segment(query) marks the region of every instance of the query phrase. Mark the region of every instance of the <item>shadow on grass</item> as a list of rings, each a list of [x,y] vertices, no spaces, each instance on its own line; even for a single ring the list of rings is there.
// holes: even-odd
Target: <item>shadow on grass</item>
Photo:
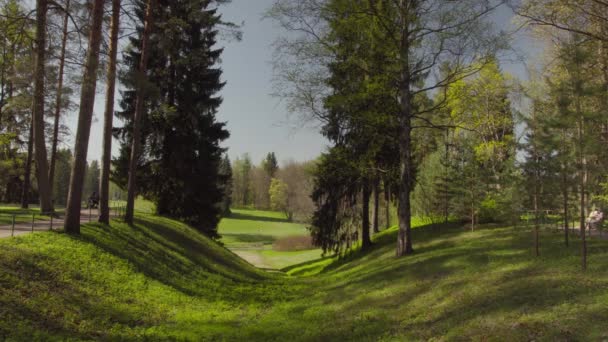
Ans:
[[[234,240],[238,243],[266,243],[270,244],[277,240],[275,236],[259,234],[239,234],[225,233],[221,235],[225,238],[230,238]]]
[[[0,269],[3,274],[0,294],[0,340],[58,340],[66,338],[80,340],[106,340],[110,330],[96,329],[83,330],[79,325],[69,321],[69,317],[78,317],[78,321],[95,322],[99,321],[101,315],[105,321],[116,325],[139,326],[152,326],[151,322],[144,321],[140,315],[123,302],[117,302],[100,292],[92,301],[90,292],[78,286],[78,281],[83,281],[88,276],[75,269],[70,269],[68,277],[57,277],[71,266],[61,257],[49,255],[4,245],[0,262]],[[86,279],[88,287],[102,289],[102,284],[91,285],[98,280]],[[37,331],[37,336],[31,333]],[[126,300],[130,299],[127,294]]]
[[[281,269],[282,272],[288,272],[292,270],[297,268],[301,268],[318,263],[329,259],[333,258],[333,256],[325,256],[320,258],[312,260],[297,264],[289,266],[286,267]]]
[[[123,225],[112,227],[96,224],[88,224],[79,238],[119,258],[126,260],[146,276],[188,295],[221,298],[227,300],[242,301],[238,294],[233,294],[226,285],[227,282],[253,284],[270,278],[251,267],[235,255],[210,240],[203,238],[201,234],[192,229],[169,228],[160,223],[137,217],[134,226],[127,228]],[[253,296],[247,299],[253,302],[263,299]],[[156,216],[154,220],[164,220]],[[200,282],[205,278],[205,284]]]
[[[233,212],[228,218],[230,219],[241,220],[257,221],[266,222],[290,223],[292,223],[290,221],[284,218],[271,217],[267,216],[261,216],[251,215]]]

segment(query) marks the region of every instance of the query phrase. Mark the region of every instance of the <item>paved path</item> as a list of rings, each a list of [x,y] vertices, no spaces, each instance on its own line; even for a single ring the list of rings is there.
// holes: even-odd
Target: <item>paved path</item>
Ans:
[[[47,231],[51,229],[51,219],[36,219],[33,226],[33,231],[32,229],[32,222],[16,223],[13,232],[12,225],[0,225],[0,238],[23,235],[35,231]],[[96,221],[98,217],[98,209],[82,209],[80,221],[83,224]],[[55,230],[63,229],[64,221],[64,216],[52,218],[52,228]],[[115,218],[116,213],[111,210],[111,216]]]

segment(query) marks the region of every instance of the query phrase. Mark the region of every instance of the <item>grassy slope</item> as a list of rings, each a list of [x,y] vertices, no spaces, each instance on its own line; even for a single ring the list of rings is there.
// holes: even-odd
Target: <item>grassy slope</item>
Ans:
[[[328,259],[291,268],[292,273],[320,273],[306,278],[281,278],[262,273],[183,225],[171,220],[140,215],[135,230],[116,223],[112,228],[98,225],[85,225],[82,238],[74,239],[59,233],[41,233],[0,241],[0,338],[30,339],[34,333],[38,339],[73,337],[78,338],[174,340],[387,340],[456,339],[493,340],[600,340],[608,338],[608,242],[595,240],[590,243],[590,268],[586,274],[579,271],[578,244],[563,248],[561,234],[546,232],[542,235],[543,256],[537,260],[529,254],[530,233],[506,228],[465,232],[458,228],[444,229],[438,236],[426,228],[414,231],[416,254],[406,258],[394,258],[395,230],[380,234],[372,251],[339,261]]]
[[[322,254],[320,249],[303,251],[283,252],[273,250],[273,244],[275,240],[283,237],[309,235],[305,225],[297,223],[288,222],[284,214],[270,211],[246,210],[235,210],[230,217],[221,220],[218,230],[222,237],[222,244],[259,267],[271,269],[281,269],[285,267],[317,259]]]

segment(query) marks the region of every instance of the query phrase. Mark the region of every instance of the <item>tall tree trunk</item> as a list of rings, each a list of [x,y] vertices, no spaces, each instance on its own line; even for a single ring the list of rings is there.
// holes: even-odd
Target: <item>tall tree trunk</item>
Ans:
[[[145,97],[143,84],[143,77],[147,69],[149,51],[149,39],[153,25],[153,12],[155,4],[155,0],[148,0],[147,5],[142,43],[141,54],[139,68],[139,73],[142,79],[138,80],[137,89],[136,105],[133,122],[133,128],[131,154],[129,164],[129,175],[127,188],[128,192],[127,197],[127,203],[125,217],[125,221],[132,226],[133,223],[134,209],[136,186],[136,174],[137,164],[139,157],[139,152],[141,141],[141,123],[144,112],[144,105]]]
[[[67,233],[74,234],[80,234],[80,217],[83,185],[84,181],[91,125],[96,92],[97,72],[99,61],[99,54],[102,31],[102,26],[104,7],[104,0],[94,0],[88,49],[81,92],[80,107],[74,154],[74,161],[72,169],[64,227]]]
[[[370,235],[369,205],[370,201],[370,191],[369,180],[365,179],[363,182],[362,197],[362,249],[368,249],[372,246]]]
[[[385,183],[385,190],[384,188],[385,196],[385,207],[386,225],[386,229],[390,228],[391,224],[390,215],[391,195],[390,186],[386,180]]]
[[[411,117],[409,81],[407,81],[402,90],[400,99],[402,112],[400,119],[400,134],[399,138],[400,152],[400,186],[398,189],[398,211],[399,225],[397,249],[396,253],[398,257],[413,253],[411,238],[411,207],[410,198],[412,183],[411,132]],[[409,80],[409,73],[405,79]]]
[[[538,182],[540,181],[538,175],[539,170],[535,170],[535,181],[533,199],[534,211],[535,215],[534,234],[534,238],[535,254],[537,257],[540,256],[539,243],[539,228],[540,230],[539,223],[539,198],[540,196],[539,191],[539,187]],[[535,158],[535,161],[538,162],[538,158]]]
[[[48,6],[47,0],[37,0],[36,23],[36,61],[34,73],[34,90],[33,119],[34,155],[36,164],[36,172],[38,183],[38,187],[40,202],[40,211],[46,213],[54,211],[52,202],[50,185],[48,177],[48,166],[45,136],[44,108],[45,100],[44,96],[45,88],[46,34],[46,18]]]
[[[402,4],[400,16],[401,36],[400,49],[401,65],[400,104],[399,129],[400,165],[400,185],[398,188],[398,211],[399,225],[398,238],[396,252],[396,256],[404,256],[413,253],[411,237],[411,207],[410,196],[412,189],[413,182],[412,165],[412,147],[411,143],[412,119],[412,96],[410,87],[412,82],[410,71],[410,64],[411,34],[409,30],[410,21],[409,14],[410,5],[409,0],[400,0],[406,4]]]
[[[31,170],[33,155],[33,116],[30,121],[30,126],[28,144],[28,149],[25,167],[23,187],[22,186],[21,204],[21,208],[28,209],[30,200],[29,196],[31,184]]]
[[[117,49],[118,38],[120,19],[120,0],[112,0],[112,15],[110,39],[109,64],[107,72],[107,81],[106,98],[104,118],[103,147],[102,159],[99,194],[100,194],[99,214],[99,222],[109,224],[109,184],[111,163],[112,145],[112,134],[114,110],[115,89],[116,77]]]
[[[565,245],[569,247],[569,228],[568,224],[569,220],[569,212],[568,214],[569,209],[568,196],[569,195],[567,186],[565,182],[565,178],[561,181],[564,182],[562,192],[563,190],[563,198],[564,220],[564,231]],[[566,178],[565,174],[561,177]]]
[[[380,196],[379,192],[380,192],[379,178],[375,177],[373,181],[373,191],[372,189],[373,197],[373,203],[372,220],[372,224],[373,232],[375,233],[379,233],[379,206]]]
[[[3,110],[5,103],[7,90],[6,92],[7,85],[6,72],[5,66],[3,65],[1,70],[0,71],[0,132],[2,131],[3,111]],[[7,56],[6,49],[6,45],[5,47],[3,43],[3,48],[2,59],[5,64],[6,62],[6,54]]]
[[[565,245],[569,247],[569,207],[568,198],[569,194],[568,187],[568,176],[566,168],[566,162],[563,162],[561,166],[561,175],[563,200],[564,218],[564,231]],[[562,145],[565,149],[566,139],[566,131],[565,128],[562,132]]]
[[[56,165],[56,158],[59,135],[59,128],[61,111],[62,105],[63,85],[65,62],[66,51],[68,31],[68,24],[70,5],[70,0],[66,0],[65,7],[65,13],[63,23],[63,27],[61,49],[59,63],[59,69],[57,89],[55,104],[55,111],[51,155],[49,173],[49,179],[51,194],[53,195],[54,178]]]
[[[580,194],[580,232],[582,240],[581,250],[582,258],[582,267],[585,271],[587,267],[587,253],[586,230],[586,188],[588,175],[587,172],[587,163],[584,140],[585,133],[584,118],[579,116],[578,131],[578,142],[580,169],[579,168]],[[577,108],[579,115],[582,113],[580,103],[580,99],[577,102]]]

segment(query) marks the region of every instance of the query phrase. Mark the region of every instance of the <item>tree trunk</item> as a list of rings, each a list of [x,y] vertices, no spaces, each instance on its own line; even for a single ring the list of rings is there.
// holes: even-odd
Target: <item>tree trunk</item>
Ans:
[[[565,245],[569,247],[569,225],[568,227],[569,216],[568,209],[569,211],[568,195],[568,191],[567,187],[564,182],[563,194],[564,198],[563,198],[564,220],[564,231]]]
[[[371,242],[370,233],[369,207],[370,199],[370,191],[369,180],[363,180],[362,199],[362,249],[365,250],[370,248],[372,244]]]
[[[538,182],[539,184],[538,170],[535,170],[535,180],[533,200],[534,210],[535,214],[534,237],[535,254],[537,257],[540,256],[539,243],[539,203],[538,205],[539,199],[539,187]],[[538,158],[535,157],[535,161],[538,162]]]
[[[133,128],[131,154],[129,164],[129,175],[127,188],[128,192],[127,197],[127,203],[125,217],[125,221],[132,226],[133,223],[134,209],[136,186],[136,175],[137,163],[139,158],[139,154],[141,135],[141,123],[143,115],[145,95],[144,96],[143,78],[147,69],[149,49],[149,38],[152,30],[153,22],[153,13],[155,2],[154,0],[148,0],[147,5],[142,43],[141,54],[139,68],[139,73],[143,79],[138,80],[137,89],[136,105],[133,122]]]
[[[400,44],[401,70],[400,99],[399,134],[400,160],[400,185],[398,188],[398,212],[399,226],[396,256],[404,256],[413,253],[411,237],[411,207],[410,196],[413,184],[411,135],[412,127],[411,121],[412,109],[411,104],[412,100],[412,96],[410,87],[412,82],[410,71],[410,44],[409,19],[409,12],[410,4],[402,6],[400,29],[401,40]]]
[[[376,177],[373,182],[373,198],[374,204],[372,214],[372,224],[373,232],[375,233],[379,233],[379,205],[380,197],[379,190],[380,192],[379,185],[379,179]]]
[[[91,125],[96,92],[97,72],[99,61],[99,54],[102,31],[102,26],[104,7],[104,0],[94,0],[88,49],[81,92],[80,107],[74,152],[74,162],[72,168],[64,228],[68,234],[80,234],[80,216],[82,199],[82,195]]]
[[[584,140],[585,133],[584,118],[579,116],[578,131],[578,143],[580,167],[579,171],[580,187],[580,230],[582,241],[582,252],[581,250],[582,258],[582,267],[585,271],[587,267],[587,253],[586,230],[586,188],[588,175],[587,172],[587,162],[585,148],[583,138]],[[579,115],[581,115],[582,111],[580,103],[580,99],[577,102],[577,110]]]
[[[38,183],[38,187],[40,202],[40,211],[46,213],[53,212],[53,206],[50,185],[48,177],[48,166],[45,136],[44,108],[45,100],[44,96],[45,90],[46,32],[46,18],[48,6],[47,0],[37,0],[36,23],[36,61],[34,75],[34,88],[33,119],[34,157],[36,164],[36,172]]]
[[[391,195],[390,186],[386,180],[385,181],[385,187],[384,191],[385,195],[385,207],[386,225],[386,229],[389,229],[391,224],[390,215]]]
[[[99,222],[109,224],[109,185],[112,149],[112,135],[116,77],[117,49],[118,38],[120,19],[120,0],[112,0],[112,15],[110,39],[109,64],[107,72],[107,81],[106,98],[104,118],[103,147],[99,195],[100,193],[99,214]]]
[[[470,211],[471,219],[471,231],[474,231],[475,229],[475,207],[473,203],[471,203],[471,213]]]
[[[50,164],[49,173],[49,181],[52,198],[53,196],[53,188],[56,163],[57,145],[58,147],[60,117],[62,105],[63,82],[67,41],[70,0],[66,0],[63,27],[61,49],[59,63],[59,69],[57,89],[55,104],[55,112],[53,132]]]
[[[562,189],[563,199],[564,221],[564,231],[565,245],[569,247],[569,208],[568,197],[569,193],[568,188],[568,182],[567,177],[566,166],[565,161],[561,166],[561,173]],[[565,146],[566,140],[566,133],[565,128],[562,132],[562,146]]]
[[[28,209],[30,200],[29,195],[31,184],[30,186],[31,180],[31,170],[33,155],[33,116],[30,122],[30,126],[28,144],[28,149],[25,167],[24,178],[21,199],[21,208]]]

